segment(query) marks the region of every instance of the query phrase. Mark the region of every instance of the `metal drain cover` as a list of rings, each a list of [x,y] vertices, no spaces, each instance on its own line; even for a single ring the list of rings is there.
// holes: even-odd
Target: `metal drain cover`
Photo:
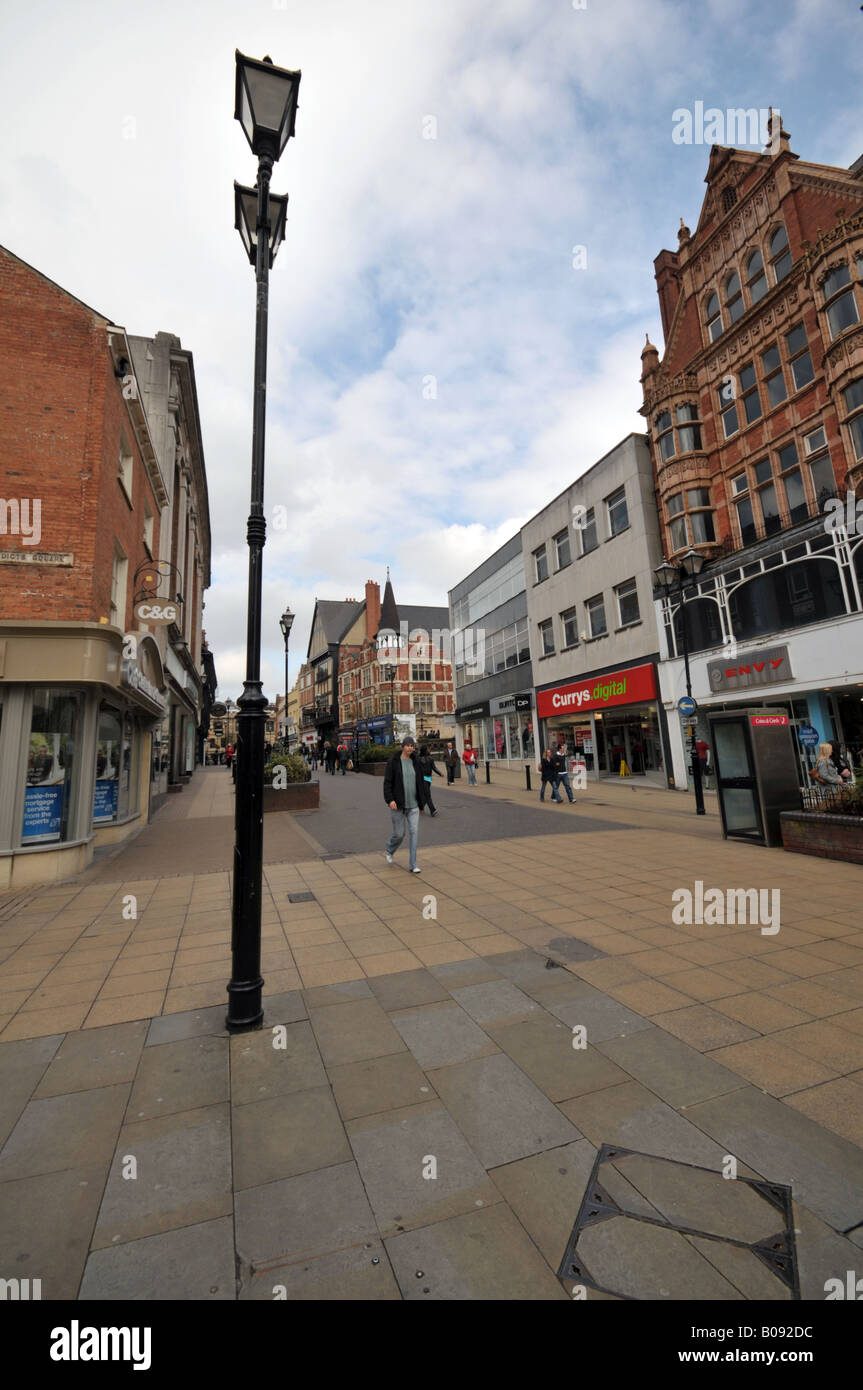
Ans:
[[[315,901],[315,895],[310,892],[301,892],[299,893],[292,893],[287,896],[290,903],[297,903]]]

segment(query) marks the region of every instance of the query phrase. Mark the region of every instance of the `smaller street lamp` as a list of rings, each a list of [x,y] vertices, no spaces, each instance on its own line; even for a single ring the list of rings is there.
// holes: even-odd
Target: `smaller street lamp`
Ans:
[[[289,679],[288,663],[289,637],[295,617],[288,606],[279,620],[279,624],[283,635],[285,648],[285,745],[287,748],[288,728],[288,701]]]
[[[700,573],[705,561],[705,556],[691,547],[676,563],[666,560],[653,571],[668,597],[676,577],[677,583],[687,695],[690,699],[692,694],[686,610],[683,591],[684,577],[695,579]],[[696,808],[696,814],[705,815],[701,770],[693,724],[690,750]]]

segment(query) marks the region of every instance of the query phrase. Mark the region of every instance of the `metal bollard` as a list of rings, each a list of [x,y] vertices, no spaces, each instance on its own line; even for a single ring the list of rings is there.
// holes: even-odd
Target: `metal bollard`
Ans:
[[[490,764],[487,758],[485,761],[485,776],[486,784],[490,784]]]
[[[529,764],[525,764],[526,787],[526,791],[531,792],[531,770]]]

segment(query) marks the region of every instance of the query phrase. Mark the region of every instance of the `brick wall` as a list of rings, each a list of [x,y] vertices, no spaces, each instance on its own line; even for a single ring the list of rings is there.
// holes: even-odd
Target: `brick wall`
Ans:
[[[848,817],[822,814],[786,812],[780,818],[783,848],[789,851],[863,864],[863,820]]]

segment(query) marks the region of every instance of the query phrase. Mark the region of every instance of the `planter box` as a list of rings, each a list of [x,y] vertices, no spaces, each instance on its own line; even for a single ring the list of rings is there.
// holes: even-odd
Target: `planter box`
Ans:
[[[808,811],[787,811],[781,813],[780,820],[783,848],[789,851],[863,864],[863,818]]]
[[[360,772],[379,777],[385,776],[386,765],[386,761],[361,761],[359,765]]]
[[[289,783],[283,788],[275,788],[270,785],[265,785],[263,791],[263,812],[292,812],[319,809],[320,782],[314,780],[304,783]]]

